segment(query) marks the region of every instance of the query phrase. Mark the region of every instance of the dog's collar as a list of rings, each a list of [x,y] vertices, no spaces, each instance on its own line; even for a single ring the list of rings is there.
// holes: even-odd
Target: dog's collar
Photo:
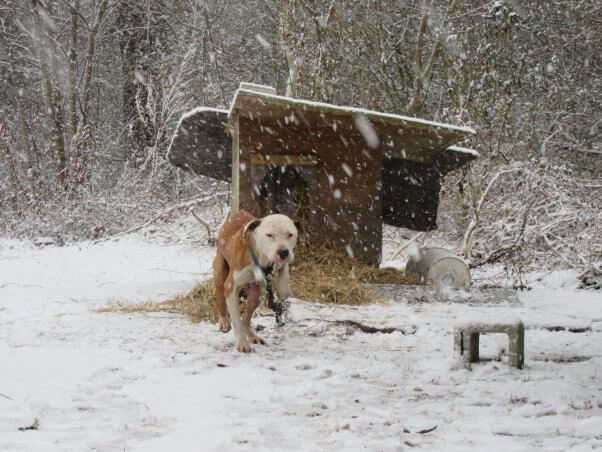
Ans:
[[[264,274],[268,275],[272,272],[273,268],[273,264],[270,265],[266,267],[265,268],[261,266],[253,245],[253,240],[252,237],[249,241],[249,249],[251,258],[255,266],[261,268]]]
[[[249,241],[249,245],[250,255],[252,260],[255,265],[261,267],[258,259],[254,249],[252,237]]]

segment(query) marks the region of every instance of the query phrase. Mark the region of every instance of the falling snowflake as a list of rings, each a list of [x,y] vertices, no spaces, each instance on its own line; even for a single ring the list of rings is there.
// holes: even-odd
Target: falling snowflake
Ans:
[[[261,35],[256,33],[255,38],[259,43],[265,50],[271,50],[271,44]]]
[[[359,131],[370,148],[375,148],[379,146],[379,139],[377,134],[374,128],[371,123],[367,117],[362,115],[357,115],[354,119],[356,127]]]

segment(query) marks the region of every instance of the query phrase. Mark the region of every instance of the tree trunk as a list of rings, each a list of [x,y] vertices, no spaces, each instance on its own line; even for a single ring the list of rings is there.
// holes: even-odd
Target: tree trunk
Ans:
[[[25,157],[25,162],[27,170],[27,176],[30,193],[32,198],[36,197],[38,193],[39,173],[39,165],[37,152],[34,139],[31,135],[28,125],[21,107],[19,104],[18,108],[19,134],[20,146]]]
[[[324,14],[321,14],[308,3],[304,0],[298,0],[310,15],[313,21],[315,26],[318,55],[316,59],[316,66],[315,73],[316,81],[322,102],[329,102],[330,98],[330,94],[327,89],[326,82],[329,78],[329,71],[326,44],[325,40],[330,26],[330,22],[335,13],[335,0],[332,0],[328,8]]]
[[[209,42],[211,46],[211,50],[213,54],[213,62],[216,76],[221,95],[222,102],[224,106],[227,105],[225,95],[222,84],[221,75],[217,60],[216,53],[217,55],[216,48],[213,37],[212,23],[211,22],[206,4],[205,4],[203,9],[206,29]]]
[[[423,63],[422,59],[425,46],[425,36],[428,26],[428,20],[431,4],[428,8],[424,4],[424,12],[421,21],[418,33],[415,55],[414,82],[412,95],[407,108],[409,115],[419,116],[423,109],[423,105],[422,101],[423,95],[424,83],[430,76],[432,72],[437,54],[442,47],[440,36],[437,36],[433,45],[431,52],[424,69],[422,67]],[[448,18],[455,8],[457,0],[453,0],[448,8],[446,15]]]
[[[8,176],[9,194],[10,201],[15,211],[19,210],[18,196],[19,188],[18,179],[16,174],[16,170],[10,149],[10,135],[6,129],[6,126],[4,122],[0,122],[0,145],[2,148],[5,164],[5,170]]]
[[[90,97],[92,70],[93,61],[94,57],[96,37],[101,23],[106,13],[108,2],[107,0],[102,0],[99,7],[94,24],[92,26],[88,31],[88,40],[82,88],[82,120],[83,126],[89,125],[89,117],[88,106]]]
[[[125,0],[119,0],[117,23],[120,30],[120,42],[122,69],[123,122],[129,127],[131,136],[135,145],[135,155],[140,159],[152,143],[152,135],[144,124],[144,118],[139,118],[140,107],[147,104],[147,92],[144,80],[153,76],[153,62],[159,61],[164,40],[162,35],[166,30],[166,14],[164,10],[166,6],[162,1],[152,0],[143,8],[138,2],[132,2]]]
[[[298,87],[300,75],[300,68],[299,66],[300,60],[298,52],[298,39],[295,30],[295,0],[281,0],[280,6],[281,26],[281,36],[283,49],[286,57],[289,70],[289,76],[287,82],[285,95],[289,97],[296,97],[298,94]]]
[[[91,142],[90,131],[90,126],[80,123],[76,134],[74,135],[71,146],[70,173],[70,185],[71,189],[70,194],[72,197],[76,195],[77,190],[88,177],[88,160],[89,152],[88,150]]]
[[[147,64],[144,57],[148,52],[148,47],[145,28],[145,18],[138,4],[133,4],[126,0],[119,0],[118,5],[118,27],[120,31],[120,43],[122,70],[122,110],[124,124],[130,128],[130,132],[136,148],[134,152],[138,156],[142,155],[146,145],[143,133],[137,125],[136,120],[138,114],[136,104],[138,85],[138,79],[146,72]]]
[[[55,169],[57,178],[65,188],[67,183],[66,164],[66,158],[64,138],[64,129],[63,116],[60,104],[60,94],[55,89],[50,72],[48,59],[46,53],[49,46],[45,34],[44,25],[38,9],[43,7],[34,2],[35,12],[34,39],[34,44],[37,48],[43,87],[43,96],[46,115],[52,139],[52,151]]]
[[[424,36],[427,29],[428,11],[425,11],[422,16],[418,33],[415,54],[414,83],[411,98],[407,108],[409,115],[419,115],[422,108],[422,92],[425,76],[422,67],[422,57],[424,50]]]
[[[75,83],[77,68],[77,37],[78,15],[80,3],[80,0],[74,0],[73,4],[71,7],[71,24],[68,56],[67,93],[68,118],[67,119],[69,138],[72,140],[77,130],[76,90]]]

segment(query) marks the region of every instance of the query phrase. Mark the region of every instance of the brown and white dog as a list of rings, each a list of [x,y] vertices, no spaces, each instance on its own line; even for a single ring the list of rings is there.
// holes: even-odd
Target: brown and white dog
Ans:
[[[290,296],[289,273],[289,265],[294,259],[294,250],[298,236],[304,232],[299,222],[294,222],[286,215],[274,214],[259,219],[244,211],[239,211],[228,218],[222,227],[218,238],[217,251],[213,264],[216,293],[216,306],[219,318],[219,332],[227,333],[233,323],[237,351],[243,352],[253,352],[252,344],[265,344],[264,340],[255,334],[251,326],[251,318],[258,305],[262,287],[265,277],[263,269],[273,265],[274,271],[278,271],[278,278],[275,287],[280,304]],[[239,294],[242,289],[247,293],[247,306],[242,321],[239,308]],[[252,252],[259,265],[254,262]]]

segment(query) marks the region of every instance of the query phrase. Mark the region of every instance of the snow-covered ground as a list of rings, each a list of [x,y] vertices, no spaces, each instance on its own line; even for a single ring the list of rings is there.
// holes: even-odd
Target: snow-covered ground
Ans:
[[[162,313],[154,314],[99,313],[94,310],[115,301],[130,303],[161,299],[190,289],[209,269],[213,250],[185,245],[163,245],[134,234],[118,240],[38,249],[20,241],[0,240],[0,450],[102,450],[177,451],[200,450],[446,450],[588,450],[602,446],[602,293],[594,291],[575,291],[573,275],[560,272],[549,275],[532,290],[520,293],[522,307],[504,305],[471,307],[456,303],[389,304],[364,307],[335,307],[294,301],[292,322],[276,330],[271,317],[256,317],[269,346],[257,346],[254,354],[246,355],[233,351],[233,334],[219,334],[213,324],[193,324],[186,317]],[[477,314],[521,316],[527,328],[525,370],[511,369],[503,359],[475,364],[470,371],[457,366],[452,354],[453,322]],[[331,321],[351,319],[375,326],[399,326],[415,334],[368,334],[350,330]],[[506,342],[500,334],[482,337],[482,357],[497,357]],[[550,331],[547,327],[565,326],[584,332]],[[40,422],[37,430],[18,431],[36,420]]]

